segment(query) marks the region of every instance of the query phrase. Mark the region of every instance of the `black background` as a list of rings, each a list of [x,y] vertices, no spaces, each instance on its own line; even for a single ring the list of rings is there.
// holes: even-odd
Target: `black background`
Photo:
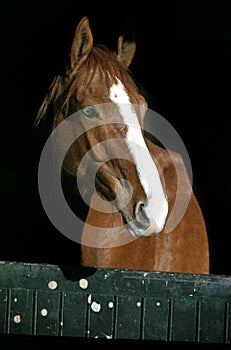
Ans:
[[[46,2],[12,1],[2,1],[1,16],[1,91],[2,97],[1,110],[1,224],[0,259],[35,262],[62,263],[75,263],[77,246],[57,232],[47,218],[40,203],[37,185],[37,167],[45,137],[32,127],[35,116],[49,85],[55,75],[63,71],[68,61],[70,49],[76,25],[84,15],[88,14],[95,41],[105,44],[112,49],[116,48],[118,35],[125,29],[130,31],[129,35],[135,36],[137,43],[137,51],[130,68],[137,83],[142,85],[148,93],[149,106],[169,121],[179,134],[187,149],[190,157],[193,171],[194,188],[206,219],[211,249],[211,272],[217,274],[231,274],[229,235],[230,237],[230,200],[231,190],[230,167],[230,127],[229,122],[231,107],[230,91],[231,27],[231,11],[226,2],[172,2],[168,3],[157,1],[151,6],[135,7],[131,10],[124,10],[119,3],[100,6],[100,1],[93,6],[81,4],[75,1]]]
[[[1,215],[0,260],[39,262],[62,264],[75,264],[78,256],[78,246],[55,230],[44,213],[38,194],[37,179],[37,167],[45,136],[32,128],[35,116],[53,76],[63,71],[67,61],[76,25],[83,16],[88,15],[95,40],[115,50],[118,36],[125,29],[135,36],[137,43],[136,55],[130,67],[136,82],[144,87],[148,92],[150,107],[167,119],[180,135],[189,153],[193,170],[194,188],[206,220],[210,243],[211,255],[211,273],[231,275],[230,250],[230,203],[231,189],[230,166],[230,134],[231,96],[230,92],[231,70],[231,11],[228,1],[168,1],[128,3],[129,10],[124,8],[125,2],[94,3],[65,0],[56,2],[40,1],[1,1],[1,172]]]

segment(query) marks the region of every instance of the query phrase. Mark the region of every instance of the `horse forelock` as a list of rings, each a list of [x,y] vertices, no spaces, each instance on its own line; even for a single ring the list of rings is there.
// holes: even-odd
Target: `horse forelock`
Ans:
[[[86,94],[91,94],[91,90],[97,90],[98,87],[93,85],[93,80],[96,74],[98,75],[99,79],[109,91],[112,85],[113,84],[117,83],[118,79],[122,82],[131,102],[138,105],[142,98],[134,81],[132,78],[131,73],[117,58],[115,53],[111,51],[103,45],[94,45],[87,58],[80,64],[82,65],[76,67],[72,70],[68,67],[64,77],[60,75],[56,76],[50,86],[47,94],[38,112],[34,124],[38,125],[42,119],[46,116],[48,108],[52,103],[54,106],[54,117],[61,113],[65,118],[68,116],[70,101],[73,96],[75,97],[79,96],[80,100],[84,98]]]
[[[90,90],[97,90],[99,87],[94,87],[93,83],[95,75],[97,74],[102,85],[104,84],[107,89],[109,90],[112,84],[116,83],[118,79],[122,82],[127,92],[130,97],[132,103],[139,104],[141,96],[131,76],[131,72],[118,60],[114,52],[110,51],[109,49],[102,45],[94,45],[87,58],[75,72],[75,70],[71,73],[76,75],[71,84],[67,98],[70,99],[74,94],[78,95],[78,92],[83,91],[80,94],[80,99],[84,98],[84,94],[85,94]]]

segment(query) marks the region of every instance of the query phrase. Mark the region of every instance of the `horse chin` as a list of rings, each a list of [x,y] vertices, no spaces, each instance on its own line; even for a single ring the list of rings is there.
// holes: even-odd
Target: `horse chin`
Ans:
[[[149,237],[160,233],[163,229],[163,227],[157,227],[157,225],[155,224],[151,225],[149,228],[145,228],[137,227],[134,223],[130,222],[126,224],[128,230],[132,235],[132,236],[137,238],[142,237]]]

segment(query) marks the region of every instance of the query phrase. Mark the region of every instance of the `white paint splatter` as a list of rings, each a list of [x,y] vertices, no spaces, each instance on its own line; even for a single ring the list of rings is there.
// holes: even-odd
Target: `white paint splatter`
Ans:
[[[109,335],[105,334],[106,339],[112,339],[112,335]]]
[[[88,285],[88,281],[85,279],[81,279],[80,278],[79,283],[80,288],[85,289],[87,289]]]
[[[57,288],[57,282],[55,281],[50,281],[48,284],[49,289],[53,290]]]
[[[21,317],[18,313],[17,315],[15,315],[13,319],[15,321],[13,322],[17,324],[21,322]]]
[[[48,310],[44,308],[42,309],[41,310],[41,314],[43,317],[47,316],[48,312]]]
[[[97,303],[98,302],[93,301],[91,305],[91,309],[95,312],[99,312],[101,309],[101,304]]]

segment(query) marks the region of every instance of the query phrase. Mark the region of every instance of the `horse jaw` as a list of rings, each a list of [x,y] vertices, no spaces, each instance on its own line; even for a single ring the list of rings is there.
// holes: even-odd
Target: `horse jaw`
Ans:
[[[125,226],[123,217],[120,211],[119,211],[109,202],[105,202],[104,211],[96,210],[97,204],[98,196],[95,192],[91,199],[90,205],[86,221],[83,229],[82,236],[81,244],[87,246],[97,248],[110,248],[120,246],[132,242],[135,238]],[[107,211],[111,211],[111,213],[105,211],[107,207]]]

